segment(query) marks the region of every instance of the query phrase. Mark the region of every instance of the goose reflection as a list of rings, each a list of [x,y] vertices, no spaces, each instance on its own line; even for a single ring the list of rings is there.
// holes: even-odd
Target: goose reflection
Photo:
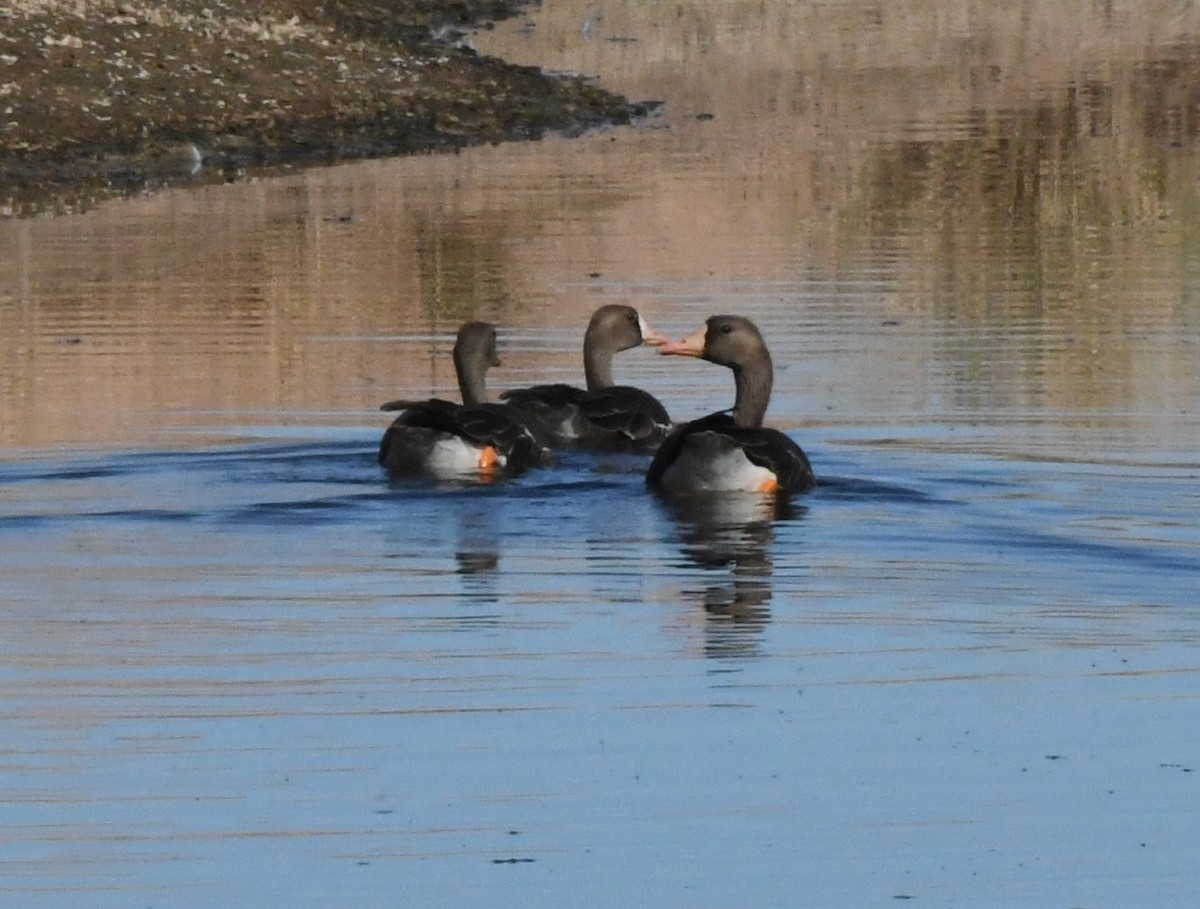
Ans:
[[[681,551],[689,563],[702,569],[699,586],[686,587],[684,593],[703,607],[705,614],[705,656],[746,658],[759,655],[760,633],[770,619],[773,567],[771,549],[774,522],[798,517],[801,511],[785,500],[751,494],[725,493],[695,494],[662,499],[677,524]]]
[[[422,602],[430,608],[418,611],[422,620],[463,630],[498,624],[497,605],[502,601],[502,569],[504,513],[497,513],[501,498],[476,488],[468,492],[426,489],[406,499],[403,520],[390,521],[387,532],[388,544],[384,557],[397,580],[389,589],[399,602]]]
[[[454,555],[457,573],[462,580],[463,594],[473,602],[493,603],[498,602],[497,579],[500,562],[499,543],[499,529],[494,509],[490,503],[468,498],[458,502],[455,550]]]

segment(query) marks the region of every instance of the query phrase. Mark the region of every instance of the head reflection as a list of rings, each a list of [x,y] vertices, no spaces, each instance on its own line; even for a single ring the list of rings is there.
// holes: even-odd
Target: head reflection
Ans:
[[[770,549],[774,521],[797,517],[800,512],[788,502],[755,494],[721,492],[674,497],[663,500],[678,526],[681,551],[690,563],[702,569],[696,586],[685,587],[685,594],[702,605],[706,615],[704,648],[706,656],[747,658],[759,655],[761,630],[770,619],[772,563]]]

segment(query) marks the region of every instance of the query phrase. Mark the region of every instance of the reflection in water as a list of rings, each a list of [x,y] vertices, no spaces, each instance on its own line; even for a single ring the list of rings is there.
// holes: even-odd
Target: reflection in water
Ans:
[[[759,655],[758,636],[770,617],[772,562],[770,550],[773,523],[779,519],[796,519],[801,512],[791,503],[751,494],[712,493],[664,498],[664,502],[677,523],[682,554],[702,570],[700,587],[685,588],[685,594],[699,603],[706,610],[705,655],[715,657],[750,657]]]
[[[503,247],[509,225],[482,218],[472,225],[468,219],[440,209],[416,214],[413,225],[413,248],[419,283],[419,305],[423,317],[435,321],[463,321],[502,310],[507,293],[505,267],[509,257],[504,254]]]
[[[488,573],[495,573],[499,565],[499,553],[492,551],[481,551],[459,550],[455,555],[460,575],[470,576]]]
[[[490,499],[467,497],[456,510],[457,524],[457,538],[454,557],[465,595],[475,603],[498,603],[497,579],[500,562],[497,518]]]
[[[503,598],[502,556],[505,518],[513,506],[501,488],[452,484],[387,483],[377,480],[387,491],[381,500],[383,512],[389,516],[383,561],[396,575],[392,593],[401,598],[413,597],[413,577],[429,578],[431,587],[418,594],[443,601],[449,609],[440,619],[450,626],[465,630],[497,622],[494,608]]]
[[[0,445],[159,438],[163,427],[214,426],[300,421],[327,423],[389,397],[436,395],[453,381],[421,339],[472,317],[498,321],[514,333],[512,386],[576,374],[578,330],[598,303],[649,294],[648,314],[668,325],[736,307],[774,330],[780,361],[838,374],[822,401],[793,402],[779,388],[775,419],[792,423],[815,403],[841,415],[1016,410],[1174,412],[1195,398],[1196,257],[1190,254],[1199,204],[1200,120],[1196,115],[1199,10],[1179,3],[1026,3],[1017,17],[1005,6],[967,3],[680,3],[666,27],[658,4],[608,0],[587,5],[555,4],[478,36],[483,52],[590,74],[634,98],[664,98],[662,114],[642,127],[564,140],[308,171],[280,180],[171,193],[113,204],[82,217],[0,223]],[[627,380],[679,400],[664,368],[640,357]],[[848,335],[862,367],[845,370]]]

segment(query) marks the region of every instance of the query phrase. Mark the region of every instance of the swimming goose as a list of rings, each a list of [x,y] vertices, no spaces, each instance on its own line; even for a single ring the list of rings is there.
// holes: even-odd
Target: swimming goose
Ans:
[[[471,477],[486,481],[500,475],[513,475],[544,463],[548,454],[510,406],[488,403],[484,377],[488,368],[499,364],[494,325],[473,320],[461,326],[452,352],[463,404],[436,398],[423,401],[397,400],[382,405],[381,410],[402,412],[383,435],[377,460],[393,476],[431,475],[438,478]]]
[[[714,413],[680,426],[669,435],[657,451],[645,477],[648,485],[670,492],[749,491],[789,494],[811,489],[816,483],[809,461],[800,447],[782,432],[761,426],[772,390],[773,370],[770,355],[759,331],[751,321],[739,316],[715,315],[698,330],[680,341],[660,347],[661,354],[699,357],[732,369],[737,387],[733,410]]]
[[[668,343],[669,339],[651,329],[632,306],[611,304],[600,307],[592,316],[584,336],[583,353],[586,390],[566,384],[546,384],[503,392],[500,398],[516,409],[550,447],[575,446],[630,449],[653,447],[665,437],[671,426],[670,418],[662,404],[648,392],[632,386],[613,384],[612,363],[614,353],[644,344],[655,346]]]

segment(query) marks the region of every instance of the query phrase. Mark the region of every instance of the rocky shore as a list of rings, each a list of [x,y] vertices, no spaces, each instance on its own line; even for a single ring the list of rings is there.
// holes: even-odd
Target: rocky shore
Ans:
[[[642,112],[639,107],[581,78],[563,79],[476,53],[466,31],[519,13],[527,0],[247,0],[18,0],[0,10],[0,215],[18,216],[44,210],[77,211],[100,199],[187,180],[230,179],[254,169],[459,147],[482,142],[536,138],[546,133],[628,121]]]

